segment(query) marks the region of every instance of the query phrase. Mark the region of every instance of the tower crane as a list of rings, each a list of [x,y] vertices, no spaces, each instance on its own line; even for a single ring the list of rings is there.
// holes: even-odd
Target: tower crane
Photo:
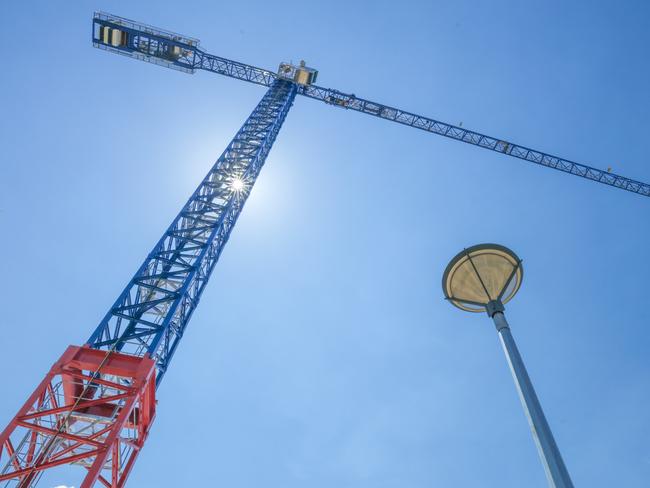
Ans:
[[[201,70],[220,74],[267,87],[266,93],[84,344],[67,348],[0,435],[0,487],[30,488],[37,485],[47,471],[73,464],[83,467],[80,488],[99,486],[114,488],[123,487],[146,440],[156,412],[156,389],[161,383],[214,268],[290,108],[298,95],[433,133],[644,196],[650,196],[649,184],[532,149],[500,138],[487,135],[315,84],[318,72],[304,64],[282,63],[275,72],[212,55],[201,49],[199,40],[98,11],[92,18],[92,43],[98,48],[189,73]]]

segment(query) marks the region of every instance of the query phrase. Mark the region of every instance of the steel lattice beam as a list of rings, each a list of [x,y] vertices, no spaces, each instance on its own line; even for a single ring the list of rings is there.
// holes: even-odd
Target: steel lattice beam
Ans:
[[[433,133],[540,165],[645,196],[650,196],[650,184],[630,179],[610,172],[555,156],[510,142],[506,140],[489,136],[467,129],[399,109],[333,90],[312,85],[312,86],[301,87],[300,94],[340,107],[353,110],[411,127]]]
[[[113,349],[138,356],[147,354],[156,359],[157,383],[161,381],[215,265],[296,95],[296,85],[284,80],[276,80],[175,219],[88,340],[92,348]],[[240,182],[241,188],[237,188],[232,182]]]

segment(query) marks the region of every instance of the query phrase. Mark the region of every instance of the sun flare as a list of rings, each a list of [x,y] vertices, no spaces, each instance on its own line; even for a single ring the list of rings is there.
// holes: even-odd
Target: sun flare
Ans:
[[[240,192],[244,189],[245,185],[244,181],[238,177],[237,177],[232,180],[232,181],[230,185],[232,190],[236,192]]]

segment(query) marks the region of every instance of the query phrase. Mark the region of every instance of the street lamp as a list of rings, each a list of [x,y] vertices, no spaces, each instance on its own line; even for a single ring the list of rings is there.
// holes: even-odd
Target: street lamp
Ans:
[[[493,320],[497,330],[541,459],[551,488],[573,488],[573,485],[521,357],[504,314],[504,304],[514,297],[520,287],[523,276],[521,260],[508,248],[494,244],[481,244],[465,249],[452,259],[444,272],[442,285],[446,299],[460,309],[471,312],[486,312]]]

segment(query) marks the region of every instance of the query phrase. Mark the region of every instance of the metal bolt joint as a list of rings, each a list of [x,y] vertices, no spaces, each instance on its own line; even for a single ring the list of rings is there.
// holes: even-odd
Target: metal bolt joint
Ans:
[[[489,301],[486,305],[486,310],[487,314],[491,317],[494,317],[495,314],[501,312],[501,313],[505,310],[503,303],[498,298],[497,300],[493,300]]]

